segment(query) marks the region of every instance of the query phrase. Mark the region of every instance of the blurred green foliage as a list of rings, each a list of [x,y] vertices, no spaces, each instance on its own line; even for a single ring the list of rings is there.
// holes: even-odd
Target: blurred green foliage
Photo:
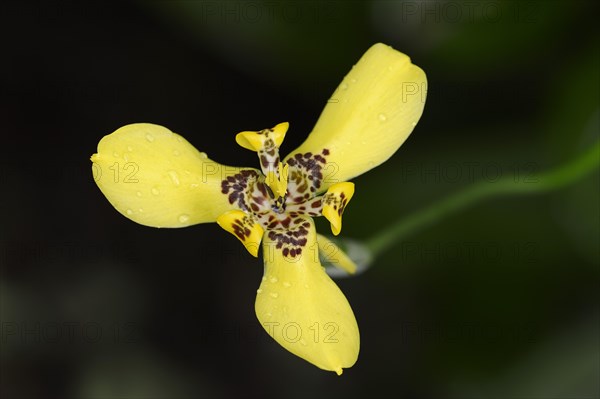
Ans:
[[[254,334],[263,333],[254,317],[252,300],[263,268],[238,249],[238,243],[206,225],[178,231],[156,231],[134,225],[112,213],[89,177],[46,182],[38,172],[48,169],[48,147],[55,146],[52,156],[64,161],[75,154],[82,171],[101,133],[130,122],[175,123],[174,129],[215,152],[218,160],[230,164],[253,158],[241,150],[230,151],[234,132],[215,129],[267,121],[278,123],[283,112],[292,125],[285,145],[300,144],[343,75],[371,44],[382,41],[407,54],[428,74],[429,92],[424,114],[411,137],[388,162],[355,180],[357,191],[344,215],[344,235],[365,241],[399,219],[481,181],[493,183],[503,176],[536,184],[536,176],[581,154],[599,138],[600,124],[598,3],[593,1],[227,1],[139,1],[76,7],[16,6],[15,19],[6,5],[6,38],[17,25],[23,42],[6,43],[11,64],[1,83],[23,93],[3,103],[7,131],[21,132],[11,135],[14,165],[3,169],[3,182],[12,192],[4,197],[2,256],[1,307],[2,321],[95,321],[107,328],[134,320],[140,334],[134,345],[107,342],[114,330],[106,329],[103,345],[52,345],[18,341],[19,335],[2,335],[2,397],[223,397],[227,396],[272,397],[599,397],[598,290],[600,251],[600,177],[597,171],[568,188],[539,195],[490,198],[403,239],[358,278],[338,280],[356,312],[363,342],[359,362],[340,378],[329,377]],[[92,105],[75,89],[52,95],[45,88],[66,76],[75,76],[75,86],[96,83]],[[79,252],[47,241],[56,235],[59,240],[90,240]],[[35,243],[16,250],[8,245],[21,239]],[[318,221],[319,232],[329,232],[328,224]],[[52,193],[40,206],[41,192]],[[25,159],[35,173],[25,170]]]

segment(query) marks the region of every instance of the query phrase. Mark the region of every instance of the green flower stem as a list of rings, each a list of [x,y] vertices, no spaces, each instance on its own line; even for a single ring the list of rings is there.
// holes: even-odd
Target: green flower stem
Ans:
[[[600,163],[600,139],[577,158],[527,181],[506,177],[494,182],[480,182],[468,187],[463,190],[425,208],[399,220],[366,241],[366,245],[372,253],[373,257],[377,257],[407,236],[437,222],[442,218],[487,198],[502,195],[525,194],[532,194],[541,193],[561,188],[575,182],[598,167]]]

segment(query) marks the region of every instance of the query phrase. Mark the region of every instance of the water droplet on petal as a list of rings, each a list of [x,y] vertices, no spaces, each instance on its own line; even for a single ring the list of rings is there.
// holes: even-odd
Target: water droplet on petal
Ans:
[[[153,136],[149,133],[147,133],[145,137],[148,142],[152,142],[156,139],[153,138],[155,137]]]
[[[270,278],[270,282],[272,283],[276,283],[278,282],[278,278],[273,276],[273,277]]]
[[[285,280],[282,284],[285,288],[289,288],[291,287],[291,283],[290,283],[286,281]]]
[[[177,156],[176,157],[180,155],[180,152],[177,150],[173,150],[173,156]]]
[[[183,224],[188,222],[190,218],[189,215],[185,214],[181,214],[178,218],[178,221]]]
[[[177,172],[173,170],[167,172],[172,182],[175,186],[179,186],[180,184],[179,176]]]
[[[378,115],[378,119],[383,122],[387,120],[387,116],[385,114],[381,113]]]
[[[137,191],[136,194],[137,197],[142,197],[142,193],[139,191]]]
[[[278,297],[278,293],[274,292],[271,292],[270,295],[272,298],[276,298]]]
[[[133,210],[129,209],[126,210],[127,215],[132,215],[134,213]]]
[[[257,294],[261,294],[262,293],[262,289],[258,288],[260,289],[257,289],[256,293],[257,291]]]
[[[160,190],[156,187],[154,187],[151,189],[151,193],[156,196],[158,196],[160,194]]]

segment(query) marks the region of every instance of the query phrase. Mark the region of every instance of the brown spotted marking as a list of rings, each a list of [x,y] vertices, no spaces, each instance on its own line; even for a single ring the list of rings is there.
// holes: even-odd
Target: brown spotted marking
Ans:
[[[279,152],[272,135],[273,129],[264,129],[258,133],[266,136],[262,147],[258,152],[262,175],[254,170],[243,170],[238,174],[228,177],[221,182],[221,190],[228,198],[230,204],[235,204],[249,215],[239,220],[234,221],[232,225],[234,234],[244,242],[250,235],[254,223],[260,223],[277,249],[286,257],[296,257],[304,252],[311,223],[305,219],[309,216],[320,216],[324,205],[332,203],[340,216],[347,202],[343,193],[338,196],[330,194],[317,197],[316,192],[320,189],[323,178],[323,169],[326,165],[329,150],[325,149],[316,154],[309,152],[296,154],[287,161],[289,166],[287,194],[277,199],[265,180],[268,172],[274,172],[279,179]]]
[[[310,223],[301,217],[291,220],[290,227],[283,229],[276,229],[270,230],[267,232],[269,239],[275,243],[275,248],[282,251],[282,254],[287,257],[294,257],[300,255],[307,244],[307,238],[309,231]]]
[[[339,216],[342,216],[344,210],[348,202],[348,198],[347,198],[345,193],[342,192],[338,194],[333,193],[329,193],[323,196],[323,201],[324,205],[328,205],[332,206],[334,210],[336,210]]]
[[[323,178],[323,169],[327,162],[326,158],[329,154],[329,150],[325,149],[319,154],[314,154],[310,152],[296,154],[288,160],[289,170],[289,181],[288,190],[292,198],[292,202],[296,203],[300,203],[305,201],[316,193],[321,186]]]
[[[232,176],[229,176],[221,182],[221,192],[228,196],[229,203],[232,204],[237,203],[241,210],[248,211],[249,205],[248,197],[249,197],[248,193],[252,190],[255,183],[259,176],[257,172],[253,170],[242,170],[241,172]]]

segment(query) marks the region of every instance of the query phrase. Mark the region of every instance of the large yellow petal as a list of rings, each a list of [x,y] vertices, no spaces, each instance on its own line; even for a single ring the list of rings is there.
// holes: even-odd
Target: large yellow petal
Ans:
[[[91,157],[94,178],[99,188],[116,210],[128,218],[140,224],[155,227],[182,227],[205,222],[214,222],[218,216],[229,210],[240,208],[239,198],[232,198],[222,191],[222,183],[229,178],[235,180],[241,178],[242,169],[219,164],[209,159],[205,153],[201,153],[182,137],[159,125],[139,123],[124,126],[101,139],[98,145],[98,152]],[[243,169],[245,175],[258,176],[257,171],[250,169]]]
[[[359,332],[353,312],[345,296],[324,271],[319,261],[316,232],[311,218],[299,219],[303,227],[296,229],[290,241],[282,234],[267,232],[263,238],[263,251],[265,262],[265,272],[260,287],[257,292],[255,308],[257,316],[263,327],[278,343],[291,352],[324,370],[335,371],[339,376],[344,368],[349,368],[356,362],[359,351]]]
[[[410,134],[421,117],[426,99],[427,83],[425,73],[418,67],[412,64],[409,57],[383,44],[379,43],[371,47],[361,58],[343,80],[329,100],[312,132],[302,145],[286,157],[285,161],[291,159],[302,160],[301,156],[317,158],[311,165],[313,175],[321,177],[322,182],[314,184],[317,192],[323,192],[332,184],[349,180],[379,165],[393,155]],[[289,173],[293,173],[294,165],[291,165]],[[323,157],[326,163],[320,162]]]

